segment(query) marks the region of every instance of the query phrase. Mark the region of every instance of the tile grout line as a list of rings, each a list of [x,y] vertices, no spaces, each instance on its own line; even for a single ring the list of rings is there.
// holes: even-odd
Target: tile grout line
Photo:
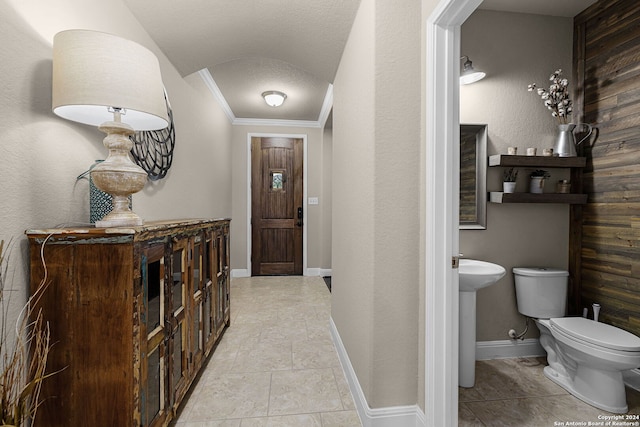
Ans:
[[[465,405],[465,408],[474,415],[475,419],[482,424],[482,426],[486,427],[486,425],[480,418],[469,406]],[[462,402],[462,404],[466,403],[467,402]],[[459,405],[460,407],[460,404]]]
[[[266,412],[267,419],[270,415],[270,411],[271,397],[273,382],[273,371],[271,371],[270,374],[269,390],[267,402],[267,414]]]
[[[346,410],[342,394],[340,391],[340,387],[338,383],[338,381],[336,377],[335,368],[333,367],[331,367],[332,374],[334,379],[334,382],[340,398],[340,402],[342,406],[342,410]]]
[[[310,368],[303,362],[299,369],[294,369],[296,359],[294,352],[295,335],[287,339],[290,352],[289,354],[290,368],[291,371],[331,369],[331,373],[333,381],[332,385],[334,386],[338,393],[338,397],[340,404],[339,410],[336,405],[336,410],[323,411],[314,411],[308,412],[301,408],[296,408],[304,410],[300,412],[281,414],[270,414],[272,399],[274,395],[274,373],[283,371],[277,370],[273,370],[273,366],[268,370],[269,376],[269,386],[267,395],[266,418],[271,419],[275,417],[285,417],[307,415],[311,416],[315,419],[319,418],[319,421],[322,426],[326,425],[323,413],[331,414],[350,410],[346,407],[344,398],[340,392],[340,388],[338,382],[338,373],[333,366],[324,367],[318,366]],[[318,342],[311,337],[311,331],[317,322],[325,321],[318,316],[320,308],[312,304],[308,304],[303,307],[312,308],[313,318],[305,315],[307,311],[288,310],[283,313],[279,311],[277,319],[284,321],[288,320],[281,317],[285,314],[292,322],[302,314],[304,323],[304,335],[300,335],[310,342]],[[239,346],[235,346],[236,348],[229,359],[231,363],[232,371],[235,372],[234,369],[239,367],[238,363],[241,356],[241,351]],[[299,304],[302,299],[307,299],[312,298],[315,302],[315,293],[301,292],[301,294],[292,299],[292,303]],[[224,418],[227,420],[238,420],[240,426],[246,425],[244,420],[262,418],[259,416],[248,416],[250,417],[232,418]],[[234,293],[244,299],[251,296],[245,292],[246,287],[242,285],[241,292]],[[258,342],[263,342],[266,327],[262,326],[258,335]],[[260,305],[275,305],[276,301],[266,301],[263,298]],[[236,310],[236,320],[243,316],[241,310]],[[235,306],[241,306],[243,301],[238,300],[234,300]],[[195,425],[206,425],[202,421]],[[246,373],[244,370],[237,373]],[[306,360],[305,357],[303,354],[303,360]],[[316,336],[320,339],[320,334]],[[285,333],[283,337],[288,336]],[[226,335],[223,339],[227,337]]]

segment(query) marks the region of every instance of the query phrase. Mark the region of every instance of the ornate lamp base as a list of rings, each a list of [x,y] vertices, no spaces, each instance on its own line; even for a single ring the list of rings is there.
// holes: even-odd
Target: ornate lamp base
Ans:
[[[104,123],[98,128],[106,134],[103,143],[109,150],[109,155],[106,160],[95,167],[91,171],[91,177],[96,187],[112,196],[112,211],[101,220],[96,222],[96,227],[120,227],[139,226],[143,224],[143,219],[129,209],[128,196],[142,190],[147,180],[147,173],[133,162],[129,156],[129,152],[133,145],[128,136],[135,132],[129,125],[119,121],[117,116],[116,121]]]
[[[112,202],[113,208],[111,212],[105,216],[102,220],[96,221],[95,226],[99,228],[120,227],[127,227],[143,225],[143,219],[130,210],[128,196],[113,196],[113,200]]]

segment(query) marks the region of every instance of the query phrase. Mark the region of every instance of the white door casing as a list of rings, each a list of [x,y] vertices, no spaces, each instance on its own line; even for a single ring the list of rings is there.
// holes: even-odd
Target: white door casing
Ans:
[[[459,286],[457,269],[452,268],[452,258],[459,254],[459,116],[460,30],[462,24],[483,0],[442,0],[428,19],[426,26],[426,98],[425,200],[426,204],[425,239],[425,416],[426,426],[458,426],[458,314]]]

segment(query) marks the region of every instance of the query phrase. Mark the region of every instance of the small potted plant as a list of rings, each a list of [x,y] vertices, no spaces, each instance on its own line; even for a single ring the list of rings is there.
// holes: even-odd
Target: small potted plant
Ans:
[[[512,167],[505,170],[503,177],[503,193],[512,193],[515,191],[516,181],[518,173],[518,170]]]
[[[544,186],[544,182],[546,178],[551,177],[547,170],[534,170],[530,176],[531,180],[530,181],[530,193],[536,193],[540,194],[543,193]]]

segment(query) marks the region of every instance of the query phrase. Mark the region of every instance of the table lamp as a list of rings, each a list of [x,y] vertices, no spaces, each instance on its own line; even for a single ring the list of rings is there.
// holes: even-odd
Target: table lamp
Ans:
[[[102,140],[109,153],[105,161],[91,170],[91,178],[99,189],[112,196],[113,210],[100,221],[95,222],[97,227],[123,227],[143,225],[143,220],[130,210],[128,196],[142,190],[147,180],[147,173],[132,161],[129,154],[133,144],[129,138],[135,131],[163,129],[168,125],[167,109],[164,97],[162,78],[158,61],[154,54],[139,44],[110,34],[87,30],[68,30],[55,34],[53,48],[52,110],[55,114],[66,119],[95,126],[108,135]]]

